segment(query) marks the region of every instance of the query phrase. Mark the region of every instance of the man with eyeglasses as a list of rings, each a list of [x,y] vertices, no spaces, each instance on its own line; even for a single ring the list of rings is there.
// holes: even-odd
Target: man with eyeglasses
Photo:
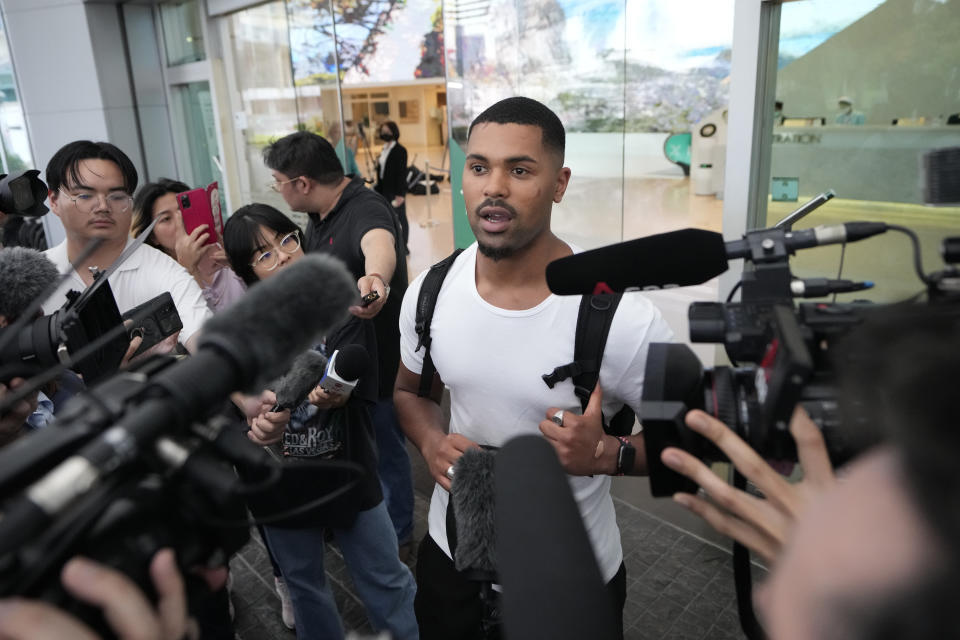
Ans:
[[[137,171],[128,156],[116,146],[106,142],[74,141],[58,150],[47,165],[46,174],[51,210],[60,218],[66,233],[65,240],[45,253],[62,274],[92,240],[99,238],[103,242],[71,275],[67,280],[44,304],[44,312],[48,314],[63,306],[68,290],[82,290],[92,284],[95,270],[106,271],[133,241],[130,235],[134,191],[138,181]],[[136,249],[108,279],[121,314],[169,290],[183,324],[179,340],[189,352],[194,350],[200,327],[210,314],[200,288],[186,270],[163,252],[144,244]]]
[[[362,319],[372,319],[376,335],[378,359],[379,399],[372,411],[380,460],[378,470],[403,559],[409,554],[412,546],[414,504],[410,461],[392,403],[392,389],[400,360],[399,314],[401,304],[408,282],[405,250],[399,218],[384,197],[368,188],[362,178],[346,176],[333,146],[325,138],[309,132],[296,132],[274,142],[264,149],[264,160],[274,179],[269,186],[280,194],[292,210],[307,213],[310,220],[304,239],[304,251],[329,253],[343,260],[356,279],[361,297],[375,290],[379,297],[367,306],[350,308],[353,314]]]

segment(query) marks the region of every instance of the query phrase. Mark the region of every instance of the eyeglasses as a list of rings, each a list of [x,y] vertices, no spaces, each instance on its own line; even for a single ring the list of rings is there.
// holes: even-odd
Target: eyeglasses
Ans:
[[[280,262],[280,256],[278,251],[269,250],[262,253],[250,266],[267,271],[271,271],[277,268]],[[296,230],[282,237],[277,248],[284,253],[291,255],[297,252],[300,248],[300,243],[299,234]]]
[[[284,181],[274,181],[267,183],[267,187],[275,192],[280,192],[282,186],[289,183],[300,179],[300,176]]]
[[[73,196],[60,188],[60,193],[65,197],[73,202],[77,209],[83,213],[91,213],[96,210],[100,202],[101,195],[94,193],[81,193]],[[114,192],[107,195],[105,198],[107,208],[114,214],[120,214],[126,212],[130,207],[132,200],[131,195],[121,192]]]

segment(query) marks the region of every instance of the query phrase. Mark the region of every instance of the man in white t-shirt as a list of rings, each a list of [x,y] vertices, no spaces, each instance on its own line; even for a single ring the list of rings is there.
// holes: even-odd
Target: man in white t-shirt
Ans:
[[[424,350],[416,351],[415,308],[424,273],[413,282],[405,295],[401,317],[401,363],[394,398],[401,425],[425,458],[436,484],[428,516],[429,532],[420,546],[417,569],[418,591],[416,607],[422,638],[483,638],[480,586],[455,570],[446,535],[446,512],[454,462],[468,449],[479,445],[499,446],[520,434],[542,433],[554,447],[566,471],[611,598],[622,619],[626,580],[619,534],[610,493],[610,475],[646,473],[642,434],[619,439],[604,433],[600,415],[612,416],[624,404],[639,408],[648,343],[671,340],[672,334],[656,308],[641,294],[625,294],[613,321],[604,353],[598,385],[583,416],[570,379],[548,388],[540,376],[573,360],[574,341],[580,298],[551,295],[545,279],[546,264],[575,251],[550,231],[551,207],[562,199],[572,172],[563,166],[565,133],[557,116],[544,105],[526,98],[509,98],[490,107],[471,123],[462,186],[469,222],[478,241],[459,256],[444,279],[431,324],[431,355],[437,370],[431,398],[417,397]],[[451,419],[447,433],[439,401],[444,384],[451,392]],[[636,463],[618,469],[618,460],[631,460]],[[621,448],[634,450],[621,456]]]
[[[103,242],[71,275],[63,285],[44,303],[44,313],[49,314],[62,306],[70,289],[81,291],[93,282],[92,266],[104,272],[116,261],[131,241],[132,199],[138,180],[136,169],[126,154],[114,145],[104,142],[74,141],[58,150],[47,165],[46,176],[52,211],[60,218],[66,233],[66,240],[44,252],[62,274],[93,238],[101,238]],[[142,245],[124,261],[108,280],[119,310],[123,313],[167,291],[171,294],[183,325],[178,339],[190,352],[194,350],[200,327],[210,314],[200,288],[189,274],[174,260],[150,246]]]

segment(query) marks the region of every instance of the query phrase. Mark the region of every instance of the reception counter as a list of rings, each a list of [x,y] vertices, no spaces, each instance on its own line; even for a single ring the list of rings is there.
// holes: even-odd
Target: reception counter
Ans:
[[[771,178],[798,178],[801,198],[833,188],[840,198],[910,203],[923,203],[921,155],[935,148],[960,146],[960,126],[828,126],[818,127],[775,127],[773,134]]]

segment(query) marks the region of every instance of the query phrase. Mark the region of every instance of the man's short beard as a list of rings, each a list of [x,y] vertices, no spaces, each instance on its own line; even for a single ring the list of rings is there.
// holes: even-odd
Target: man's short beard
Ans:
[[[506,247],[494,247],[478,242],[478,251],[484,256],[496,262],[511,257],[516,253],[517,249],[514,247],[504,246]]]

